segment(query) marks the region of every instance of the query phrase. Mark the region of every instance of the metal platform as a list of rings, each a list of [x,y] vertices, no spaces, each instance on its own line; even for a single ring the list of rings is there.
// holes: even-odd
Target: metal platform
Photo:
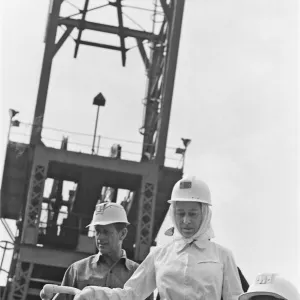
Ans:
[[[27,145],[22,145],[24,150],[21,156],[16,155],[17,143],[11,143],[7,152],[2,190],[2,205],[1,216],[13,219],[19,219],[23,210],[24,219],[20,221],[21,227],[17,252],[18,258],[16,264],[11,266],[11,272],[21,272],[23,277],[27,270],[31,274],[38,273],[43,266],[47,266],[49,277],[38,283],[31,279],[33,275],[27,277],[28,294],[36,295],[37,289],[41,287],[44,282],[54,280],[59,281],[63,278],[56,275],[57,269],[62,269],[60,275],[73,262],[96,252],[93,236],[89,238],[86,226],[92,217],[93,211],[103,187],[120,188],[132,191],[134,196],[127,208],[128,217],[130,224],[129,233],[124,242],[124,247],[129,257],[140,262],[147,254],[159,230],[169,206],[167,202],[170,196],[173,185],[182,177],[182,170],[158,166],[151,161],[137,162],[123,160],[56,149],[37,144],[34,148]],[[49,199],[44,197],[44,184],[47,178],[63,181],[73,181],[77,183],[77,190],[72,202],[65,205],[72,205],[72,208],[59,226],[50,226],[41,222],[42,211],[49,209]],[[6,186],[6,182],[17,183],[18,190],[10,188],[11,185]],[[154,188],[156,192],[156,200],[154,206]],[[32,170],[29,174],[30,166]]]

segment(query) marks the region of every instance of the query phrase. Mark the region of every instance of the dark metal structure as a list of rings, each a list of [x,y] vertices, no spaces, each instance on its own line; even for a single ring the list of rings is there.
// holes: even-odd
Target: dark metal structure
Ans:
[[[1,192],[1,208],[0,217],[18,220],[18,233],[16,237],[13,257],[3,298],[10,300],[39,299],[39,291],[45,282],[60,282],[66,268],[73,262],[94,253],[96,251],[93,238],[86,228],[92,216],[95,205],[103,193],[102,189],[108,187],[114,191],[125,189],[129,191],[129,196],[124,201],[131,226],[124,245],[129,257],[139,261],[144,259],[152,245],[168,209],[167,201],[170,196],[174,183],[182,177],[182,169],[169,168],[165,166],[165,155],[181,28],[185,0],[146,0],[133,2],[141,4],[148,2],[148,8],[142,8],[151,11],[153,22],[152,30],[148,31],[129,28],[124,25],[124,7],[133,7],[131,0],[118,0],[106,1],[103,5],[93,6],[90,0],[81,1],[82,6],[77,13],[70,16],[61,16],[62,5],[66,5],[71,1],[51,0],[45,39],[45,48],[30,143],[24,144],[8,141]],[[74,152],[67,150],[67,142],[59,149],[46,147],[42,141],[43,123],[46,107],[48,88],[53,60],[68,37],[76,31],[74,58],[78,55],[81,45],[103,48],[120,52],[122,65],[126,66],[127,40],[135,41],[145,66],[147,77],[144,120],[140,131],[143,136],[143,143],[140,161],[135,162],[122,159]],[[108,6],[115,8],[118,26],[88,21],[87,17],[90,12]],[[85,31],[99,32],[119,36],[119,45],[106,44],[82,39]],[[77,183],[77,188],[71,191],[68,199],[63,199],[62,188],[64,180]],[[47,198],[43,197],[45,181],[50,178],[54,180],[51,196]],[[64,27],[64,33],[58,38],[57,27]]]

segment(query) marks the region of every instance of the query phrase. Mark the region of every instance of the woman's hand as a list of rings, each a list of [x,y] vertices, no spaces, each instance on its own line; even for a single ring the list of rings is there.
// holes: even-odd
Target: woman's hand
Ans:
[[[75,295],[74,300],[96,300],[96,297],[94,289],[93,289],[89,287],[85,287],[81,292]]]
[[[40,293],[40,298],[43,300],[50,300],[53,296],[53,294],[50,295],[45,292],[43,288]]]

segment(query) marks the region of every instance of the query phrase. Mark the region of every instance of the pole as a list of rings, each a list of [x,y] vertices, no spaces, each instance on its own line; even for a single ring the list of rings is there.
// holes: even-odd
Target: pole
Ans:
[[[95,143],[96,136],[97,130],[98,120],[99,114],[99,110],[100,106],[98,104],[97,108],[97,112],[95,126],[93,140],[92,150],[92,154],[94,154],[95,150],[94,151]]]
[[[44,54],[42,66],[37,97],[35,109],[32,129],[31,133],[30,144],[36,145],[40,142],[41,138],[41,132],[43,124],[46,104],[47,97],[51,71],[52,67],[52,61],[54,56],[55,50],[56,45],[55,44],[60,9],[62,1],[60,0],[53,0],[50,1],[48,21],[46,36]]]
[[[11,116],[10,115],[9,121],[9,125],[7,137],[7,146],[8,148],[10,137],[10,136],[12,121],[13,117]]]
[[[184,174],[185,163],[186,155],[187,148],[186,146],[185,151],[183,155],[182,164],[183,164],[182,167],[182,173]]]
[[[99,154],[100,143],[100,139],[101,137],[102,136],[98,135],[98,139],[97,150],[97,154]]]

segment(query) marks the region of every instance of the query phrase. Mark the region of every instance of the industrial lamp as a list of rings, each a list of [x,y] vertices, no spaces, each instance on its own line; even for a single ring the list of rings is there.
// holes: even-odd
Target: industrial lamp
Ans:
[[[184,169],[185,160],[185,156],[186,154],[187,148],[190,144],[191,143],[191,139],[181,138],[181,139],[183,143],[184,148],[176,148],[176,154],[181,154],[182,156],[182,169]]]
[[[106,100],[103,95],[104,94],[100,93],[93,99],[93,105],[96,105],[97,107],[97,112],[95,126],[93,140],[92,150],[92,154],[94,154],[95,150],[94,148],[95,146],[95,141],[97,132],[98,120],[99,114],[99,110],[100,106],[105,106]]]

